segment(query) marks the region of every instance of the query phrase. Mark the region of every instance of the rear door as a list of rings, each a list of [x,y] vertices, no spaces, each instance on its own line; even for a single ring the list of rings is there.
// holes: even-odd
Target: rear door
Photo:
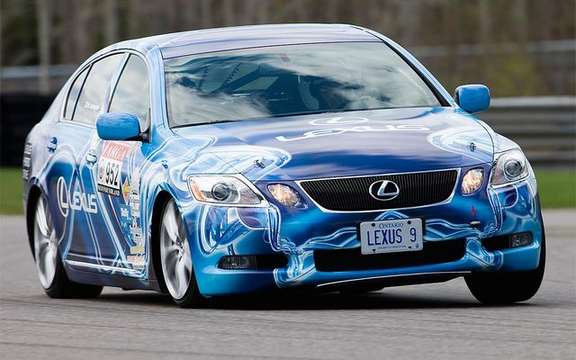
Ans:
[[[115,53],[96,60],[89,69],[77,97],[68,125],[74,127],[75,131],[67,134],[66,139],[69,143],[75,143],[79,145],[71,149],[75,153],[77,172],[66,185],[58,184],[60,203],[68,203],[69,213],[72,217],[70,233],[72,237],[69,242],[66,259],[70,264],[90,270],[102,268],[113,265],[109,260],[109,254],[116,252],[117,244],[111,240],[111,230],[112,224],[107,220],[106,207],[106,199],[97,190],[97,181],[92,171],[97,167],[97,154],[99,142],[95,126],[97,116],[106,109],[111,91],[112,80],[116,77],[126,55],[122,53]],[[77,136],[80,132],[84,136]]]
[[[97,212],[95,193],[85,193],[80,185],[78,165],[86,152],[94,130],[93,126],[80,122],[74,121],[74,115],[78,98],[90,69],[90,64],[79,71],[72,80],[63,101],[58,120],[51,130],[44,147],[49,159],[45,177],[48,194],[48,204],[60,246],[60,254],[65,260],[70,249],[74,249],[73,239],[78,238],[83,232],[82,228],[87,226],[88,214]]]

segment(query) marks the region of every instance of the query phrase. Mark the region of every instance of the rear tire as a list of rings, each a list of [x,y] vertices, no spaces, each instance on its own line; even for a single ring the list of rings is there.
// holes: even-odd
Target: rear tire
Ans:
[[[530,271],[506,272],[480,273],[476,273],[466,276],[465,280],[469,289],[474,297],[483,304],[511,304],[517,302],[525,301],[533,297],[539,289],[543,278],[545,267],[546,248],[544,235],[543,234],[538,268]]]
[[[158,236],[160,261],[162,273],[162,279],[165,287],[175,303],[182,307],[195,307],[201,305],[204,299],[199,291],[192,263],[192,253],[185,227],[180,213],[174,200],[170,199],[164,206],[160,220],[159,232]]]
[[[33,230],[31,233],[33,237],[33,245],[34,257],[39,278],[42,287],[47,295],[52,298],[91,298],[96,297],[102,292],[102,286],[89,285],[76,283],[68,279],[58,251],[58,242],[49,210],[45,198],[40,195],[34,205]]]

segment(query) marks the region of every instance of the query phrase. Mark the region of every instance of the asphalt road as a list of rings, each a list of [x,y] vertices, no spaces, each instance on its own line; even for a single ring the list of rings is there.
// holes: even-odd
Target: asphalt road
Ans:
[[[262,297],[221,301],[203,309],[179,309],[165,297],[151,292],[105,289],[102,296],[93,300],[56,300],[47,298],[41,290],[25,238],[23,217],[0,217],[0,359],[90,359],[121,358],[154,359],[162,358],[241,359],[386,359],[576,359],[576,211],[545,212],[548,240],[548,266],[543,285],[539,293],[529,302],[512,306],[486,307],[479,305],[469,293],[462,278],[441,284],[391,288],[368,295],[347,296],[337,295]]]

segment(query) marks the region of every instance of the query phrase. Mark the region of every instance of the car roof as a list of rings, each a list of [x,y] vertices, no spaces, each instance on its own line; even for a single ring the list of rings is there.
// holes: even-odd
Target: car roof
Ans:
[[[114,48],[131,47],[142,50],[158,47],[164,59],[193,54],[256,47],[294,44],[332,42],[363,41],[382,41],[362,28],[357,26],[345,24],[275,24],[273,25],[257,25],[217,28],[173,33],[126,41],[116,44]]]

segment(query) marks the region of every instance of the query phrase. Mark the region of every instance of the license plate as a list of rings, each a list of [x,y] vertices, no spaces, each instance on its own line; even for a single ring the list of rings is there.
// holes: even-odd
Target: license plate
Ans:
[[[422,220],[417,218],[412,219],[393,220],[364,222],[360,223],[360,229],[361,251],[363,255],[398,252],[419,251],[423,249],[423,233]]]

